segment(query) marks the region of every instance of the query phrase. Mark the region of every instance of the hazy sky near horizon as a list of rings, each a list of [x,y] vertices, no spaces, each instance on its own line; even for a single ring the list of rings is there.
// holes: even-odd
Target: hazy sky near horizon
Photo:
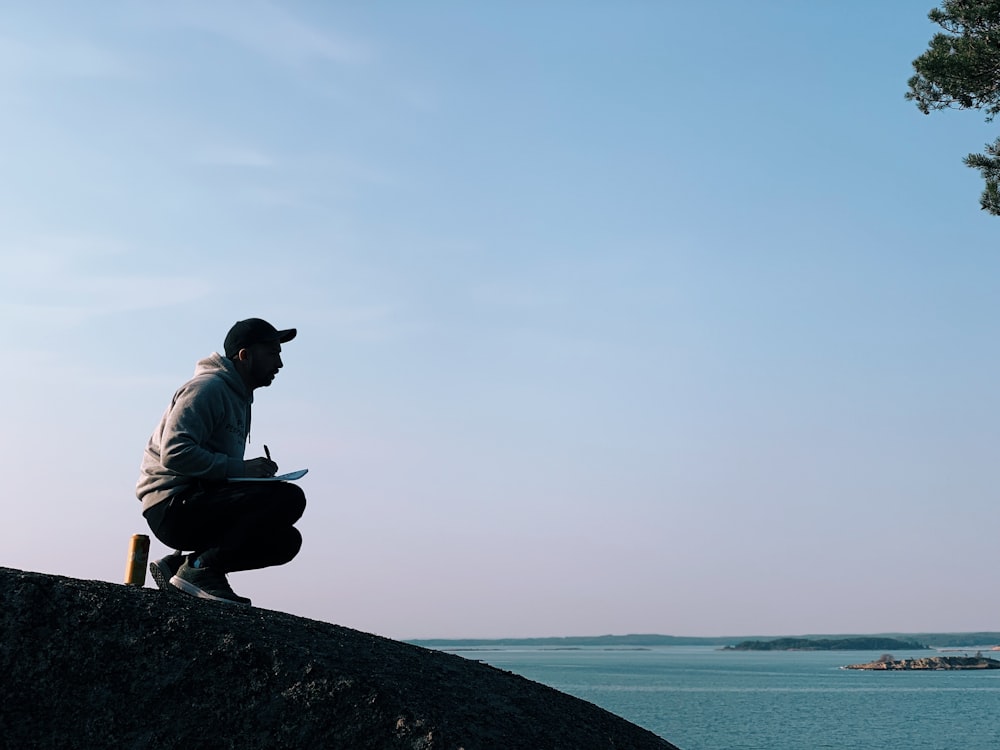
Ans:
[[[120,582],[130,534],[147,531],[133,493],[143,446],[172,394],[238,319],[257,315],[300,332],[273,387],[257,391],[248,458],[268,446],[283,470],[309,467],[303,553],[287,567],[232,576],[234,587],[260,605],[396,638],[545,636],[648,632],[687,635],[1000,630],[995,598],[1000,359],[1000,221],[979,211],[980,178],[960,160],[998,135],[977,112],[923,116],[903,97],[911,66],[937,28],[925,18],[932,1],[431,3],[247,2],[41,2],[0,7],[0,315],[6,335],[0,461],[5,477],[0,566]]]

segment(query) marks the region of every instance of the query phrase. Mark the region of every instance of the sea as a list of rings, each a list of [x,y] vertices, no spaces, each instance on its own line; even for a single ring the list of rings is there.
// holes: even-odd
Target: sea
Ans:
[[[871,651],[729,651],[710,646],[674,646],[631,648],[591,646],[565,648],[510,646],[471,648],[441,644],[435,647],[515,673],[597,705],[655,733],[684,750],[812,750],[829,747],[838,750],[1000,750],[1000,670],[887,672],[846,670],[845,665],[871,662],[882,655]],[[893,651],[894,659],[938,655],[935,651]],[[943,655],[975,655],[975,647]]]

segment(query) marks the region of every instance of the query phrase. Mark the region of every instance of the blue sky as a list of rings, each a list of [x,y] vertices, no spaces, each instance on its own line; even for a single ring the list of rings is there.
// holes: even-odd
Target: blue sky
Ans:
[[[923,116],[903,98],[911,63],[933,35],[926,1],[845,2],[246,3],[42,2],[0,8],[0,314],[6,334],[0,461],[6,477],[0,565],[84,578],[121,581],[129,535],[146,531],[133,492],[143,445],[173,393],[239,318],[258,316],[299,331],[275,385],[257,393],[249,456],[266,442],[283,470],[309,467],[303,553],[286,568],[233,575],[234,588],[261,605],[397,638],[539,636],[642,632],[700,635],[1000,629],[992,596],[997,524],[999,221],[978,210],[980,179],[960,159],[997,136],[976,112]]]

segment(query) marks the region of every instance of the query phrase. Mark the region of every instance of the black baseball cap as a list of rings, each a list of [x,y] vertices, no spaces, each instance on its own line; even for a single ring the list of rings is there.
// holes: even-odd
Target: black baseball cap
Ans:
[[[279,330],[268,322],[258,318],[251,318],[236,322],[229,331],[224,342],[225,357],[232,358],[242,349],[247,348],[255,344],[276,342],[285,343],[295,338],[297,332],[296,328]]]

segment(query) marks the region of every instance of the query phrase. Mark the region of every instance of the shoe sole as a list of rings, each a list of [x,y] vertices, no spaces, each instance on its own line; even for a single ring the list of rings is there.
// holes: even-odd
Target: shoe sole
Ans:
[[[240,606],[250,606],[250,601],[243,602],[223,597],[217,596],[175,575],[168,582],[175,588],[194,597],[199,598],[223,602],[229,604]]]
[[[171,585],[171,579],[174,573],[162,560],[156,560],[149,563],[149,569],[153,579],[159,589],[165,591],[173,593],[177,593],[177,587]]]

